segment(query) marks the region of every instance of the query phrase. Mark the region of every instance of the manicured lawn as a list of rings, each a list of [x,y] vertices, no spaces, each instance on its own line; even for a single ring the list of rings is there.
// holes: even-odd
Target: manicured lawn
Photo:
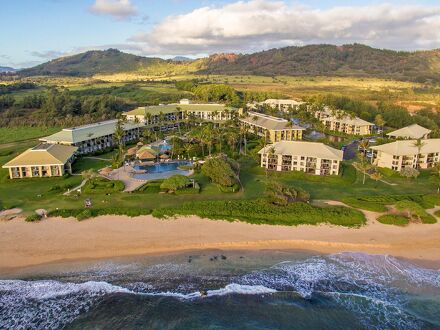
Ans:
[[[82,157],[82,158],[77,159],[74,163],[72,167],[73,173],[78,174],[82,174],[80,173],[84,171],[90,169],[98,170],[110,165],[110,162],[108,161],[103,160],[99,159],[87,158]]]

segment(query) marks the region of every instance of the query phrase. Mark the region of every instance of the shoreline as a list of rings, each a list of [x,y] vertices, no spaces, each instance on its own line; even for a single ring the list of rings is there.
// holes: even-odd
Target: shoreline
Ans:
[[[259,225],[237,222],[203,219],[193,216],[160,220],[149,215],[132,218],[121,216],[103,216],[79,222],[75,219],[47,218],[38,223],[27,223],[21,218],[0,222],[0,274],[7,274],[27,268],[62,262],[77,262],[146,255],[156,255],[205,250],[296,250],[311,251],[325,254],[343,252],[356,252],[391,255],[426,265],[440,265],[440,223],[429,225],[413,224],[403,227],[385,225],[372,221],[360,228],[350,228],[328,225],[302,225],[293,227],[287,226]]]

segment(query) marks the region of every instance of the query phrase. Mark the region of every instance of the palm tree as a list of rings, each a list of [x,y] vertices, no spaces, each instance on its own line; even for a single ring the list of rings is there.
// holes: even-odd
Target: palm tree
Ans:
[[[118,149],[118,155],[120,160],[122,160],[124,147],[125,143],[124,142],[125,132],[123,128],[123,123],[121,119],[119,119],[116,125],[114,135],[113,133],[113,138],[116,145],[117,143]]]
[[[437,184],[438,185],[437,192],[438,193],[440,193],[440,163],[435,163],[434,167],[432,172],[434,180]]]
[[[193,145],[190,143],[186,143],[184,146],[185,151],[189,160],[191,159],[191,153],[193,150]]]
[[[376,115],[375,120],[375,124],[376,126],[381,128],[381,135],[383,138],[383,132],[385,123],[386,123],[381,114],[377,114],[379,115]]]
[[[268,168],[270,156],[273,156],[275,153],[275,149],[272,145],[267,151],[267,155],[265,171],[266,178],[267,180],[268,174]],[[266,149],[267,148],[263,149],[266,150]]]
[[[151,142],[151,140],[153,133],[150,129],[147,128],[143,130],[143,134],[142,134],[144,138],[145,138],[147,143]]]
[[[416,168],[420,168],[419,161],[421,154],[421,150],[425,144],[426,143],[421,140],[423,139],[417,139],[414,143],[413,145],[417,148],[418,152],[417,156],[416,157]]]
[[[369,140],[365,139],[362,139],[359,143],[359,150],[365,157],[366,152],[369,147]]]
[[[203,130],[204,131],[203,138],[205,143],[208,147],[209,156],[211,156],[212,148],[212,146],[214,142],[214,132],[213,128],[211,124],[206,125]]]
[[[375,170],[375,172],[373,172],[370,176],[371,180],[372,178],[376,183],[376,187],[378,183],[381,180],[383,176],[382,175],[379,171]]]
[[[363,179],[362,184],[365,184],[366,176],[368,171],[371,167],[371,166],[367,161],[366,163],[365,156],[361,153],[360,152],[359,157],[360,161],[358,162],[353,163],[354,166],[357,170],[362,172],[363,174]]]
[[[228,144],[231,146],[232,152],[233,154],[235,151],[235,147],[239,138],[235,129],[230,129],[226,134],[226,139]]]

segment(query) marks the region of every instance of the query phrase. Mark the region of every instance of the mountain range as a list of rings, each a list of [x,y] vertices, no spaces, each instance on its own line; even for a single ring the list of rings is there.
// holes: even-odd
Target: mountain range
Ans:
[[[269,50],[248,54],[215,54],[208,57],[194,60],[180,57],[169,60],[157,58],[139,56],[122,52],[116,49],[110,49],[102,51],[90,51],[75,55],[58,58],[31,68],[20,70],[19,74],[23,76],[46,75],[89,76],[97,74],[107,74],[127,72],[145,72],[154,75],[155,71],[159,75],[166,71],[167,76],[176,73],[239,75],[254,75],[273,76],[277,75],[298,76],[339,76],[372,77],[423,82],[433,81],[440,82],[440,49],[433,50],[409,52],[378,49],[359,44],[352,44],[343,46],[327,45],[311,45],[300,47],[295,46]]]
[[[8,73],[17,71],[16,69],[12,68],[13,67],[0,66],[0,73]]]

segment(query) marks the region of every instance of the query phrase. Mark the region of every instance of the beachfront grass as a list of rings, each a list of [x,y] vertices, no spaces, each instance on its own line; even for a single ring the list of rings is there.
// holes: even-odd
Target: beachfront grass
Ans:
[[[383,215],[377,218],[377,221],[383,224],[391,225],[404,226],[408,225],[409,223],[409,219],[406,217],[399,215],[389,214],[385,214],[387,215]]]
[[[265,200],[230,200],[226,201],[212,201],[188,202],[176,207],[160,208],[153,210],[153,216],[160,218],[164,218],[176,216],[182,216],[196,215],[200,217],[218,220],[226,220],[233,221],[238,220],[250,223],[257,224],[286,225],[290,226],[304,224],[309,224],[314,225],[322,223],[326,223],[350,227],[360,226],[366,223],[364,215],[359,211],[343,207],[334,206],[330,207],[317,207],[301,202],[291,203],[286,206],[277,206]]]

